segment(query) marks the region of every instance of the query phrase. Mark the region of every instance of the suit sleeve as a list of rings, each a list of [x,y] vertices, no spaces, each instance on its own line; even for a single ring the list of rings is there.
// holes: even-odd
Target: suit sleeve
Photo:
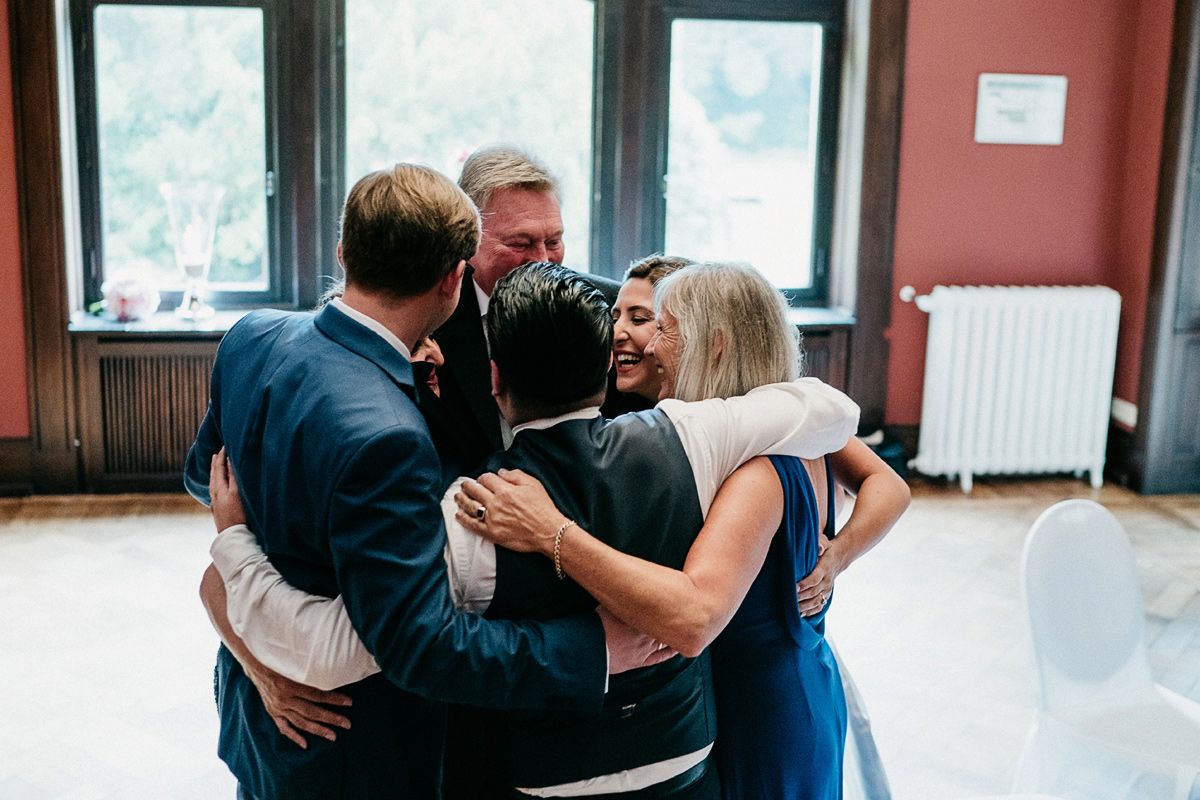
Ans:
[[[859,415],[859,407],[843,393],[814,378],[803,378],[795,381],[758,387],[744,396],[687,403],[676,400],[663,400],[658,407],[672,420],[693,470],[702,507],[705,515],[721,484],[740,465],[758,455],[783,455],[814,459],[841,449],[856,431]]]
[[[602,703],[607,667],[603,629],[595,613],[544,623],[491,621],[453,609],[444,560],[446,536],[441,512],[437,456],[426,438],[402,425],[373,437],[355,453],[337,482],[327,522],[335,572],[349,618],[386,676],[401,688],[433,699],[496,708],[597,710]]]
[[[209,477],[212,456],[222,448],[223,444],[219,420],[219,361],[214,366],[210,388],[210,402],[197,434],[197,436],[186,457],[184,473],[184,484],[187,491],[200,502],[207,506],[211,503],[209,492]]]

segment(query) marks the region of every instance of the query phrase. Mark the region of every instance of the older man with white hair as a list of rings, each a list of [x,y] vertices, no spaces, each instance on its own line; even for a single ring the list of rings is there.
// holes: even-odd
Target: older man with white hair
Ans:
[[[474,151],[465,162],[458,184],[480,209],[483,228],[480,243],[464,279],[459,305],[449,320],[434,335],[444,354],[446,364],[438,369],[441,398],[428,413],[447,478],[463,474],[512,441],[511,434],[492,397],[485,325],[489,299],[497,282],[523,263],[542,261],[562,264],[565,254],[558,181],[548,168],[535,157],[510,145],[493,145]],[[587,279],[603,294],[611,306],[620,284],[607,278],[588,275]]]

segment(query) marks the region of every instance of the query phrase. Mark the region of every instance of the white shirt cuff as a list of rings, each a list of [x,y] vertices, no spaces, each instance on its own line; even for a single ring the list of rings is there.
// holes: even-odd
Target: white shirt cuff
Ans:
[[[259,547],[255,536],[246,525],[240,524],[228,527],[219,533],[210,546],[210,553],[214,565],[224,581],[228,581],[248,564],[265,559],[265,555]]]

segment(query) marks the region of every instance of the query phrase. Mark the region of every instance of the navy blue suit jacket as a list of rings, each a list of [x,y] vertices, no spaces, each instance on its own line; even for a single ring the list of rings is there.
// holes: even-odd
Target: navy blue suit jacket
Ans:
[[[602,629],[594,613],[555,623],[499,623],[453,610],[443,558],[445,534],[440,507],[440,465],[416,402],[411,366],[387,341],[330,305],[316,314],[263,310],[246,315],[224,338],[213,370],[211,405],[187,459],[185,482],[190,493],[207,503],[210,457],[224,444],[236,473],[250,525],[273,564],[292,586],[326,596],[341,595],[353,624],[384,673],[343,689],[353,697],[352,728],[332,743],[311,736],[304,751],[279,734],[251,683],[225,648],[218,653],[216,694],[221,722],[219,753],[245,788],[259,798],[438,797],[445,701],[500,708],[600,709],[606,664]]]

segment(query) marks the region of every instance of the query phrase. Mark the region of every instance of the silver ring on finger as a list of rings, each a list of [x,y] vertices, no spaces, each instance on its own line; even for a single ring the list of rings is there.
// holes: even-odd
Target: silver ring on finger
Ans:
[[[486,506],[480,504],[478,508],[474,512],[473,516],[481,522],[485,521],[486,515]]]

